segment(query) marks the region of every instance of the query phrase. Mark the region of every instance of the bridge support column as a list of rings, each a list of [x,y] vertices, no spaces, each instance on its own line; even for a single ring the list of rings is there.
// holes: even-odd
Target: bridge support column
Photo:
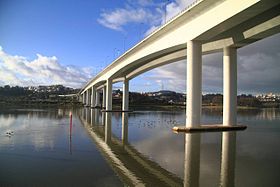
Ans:
[[[187,119],[186,120],[186,126],[189,127],[199,126],[200,124],[201,109],[202,91],[202,46],[200,42],[198,41],[188,41],[187,44],[187,104],[186,109],[187,107],[186,115]]]
[[[90,89],[88,89],[89,95],[89,102],[88,106],[90,107],[91,106],[92,98],[92,90]]]
[[[236,48],[230,47],[226,47],[225,49],[224,47],[223,64],[223,125],[228,125],[226,126],[232,125],[236,125],[237,102],[237,52]]]
[[[88,89],[86,92],[86,106],[89,106],[90,104],[90,91]]]
[[[123,89],[122,104],[122,109],[123,111],[127,111],[129,108],[129,80],[125,78],[124,82],[123,83]]]
[[[84,106],[86,103],[86,93],[85,91],[82,95],[83,99],[83,102],[82,102]]]
[[[108,79],[106,85],[106,110],[112,110],[112,80]]]
[[[106,104],[106,86],[104,86],[103,89],[103,97],[102,104],[102,108],[105,108]]]
[[[94,106],[100,107],[100,94],[97,90],[96,92],[96,105]]]
[[[96,98],[96,91],[95,87],[92,87],[91,90],[92,94],[91,95],[91,107],[94,107],[96,103],[95,104]]]

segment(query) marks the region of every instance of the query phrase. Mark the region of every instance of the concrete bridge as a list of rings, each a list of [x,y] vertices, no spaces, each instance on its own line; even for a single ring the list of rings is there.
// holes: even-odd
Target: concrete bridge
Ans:
[[[157,67],[184,59],[187,59],[187,111],[186,126],[191,127],[200,126],[202,89],[202,55],[223,51],[223,109],[223,126],[236,125],[237,75],[237,49],[280,32],[280,1],[276,0],[198,0],[164,25],[152,33],[130,49],[108,66],[85,85],[80,92],[80,101],[87,106],[93,107],[97,106],[101,106],[100,99],[100,89],[103,93],[102,105],[108,111],[112,111],[112,83],[123,81],[123,97],[122,110],[126,112],[129,108],[129,81],[140,74]]]

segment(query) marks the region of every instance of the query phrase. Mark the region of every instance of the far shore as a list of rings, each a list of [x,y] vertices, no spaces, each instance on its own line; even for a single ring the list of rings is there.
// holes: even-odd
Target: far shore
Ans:
[[[13,107],[11,108],[18,107],[24,107],[28,108],[33,107],[40,107],[38,108],[45,107],[60,107],[64,108],[75,107],[83,107],[82,103],[76,102],[72,103],[70,102],[54,103],[56,102],[51,103],[43,102],[33,102],[29,103],[15,102],[11,102],[7,103],[4,102],[0,103],[0,107],[2,108]],[[133,110],[184,110],[186,109],[186,105],[170,104],[130,104],[130,109]],[[259,106],[261,107],[243,106],[237,106],[238,111],[239,110],[257,109],[270,108],[280,108],[278,107],[265,107]],[[202,104],[202,109],[207,109],[222,110],[224,106],[220,105],[206,105]],[[115,104],[113,102],[113,109],[117,110],[121,110],[121,106],[119,103]]]

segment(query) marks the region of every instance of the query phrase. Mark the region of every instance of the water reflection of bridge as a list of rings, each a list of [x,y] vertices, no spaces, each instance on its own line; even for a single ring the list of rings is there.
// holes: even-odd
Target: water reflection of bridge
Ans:
[[[102,120],[100,120],[99,110],[95,109],[82,109],[79,118],[95,142],[98,148],[104,157],[113,169],[123,181],[126,184],[134,186],[199,186],[200,168],[201,133],[185,134],[185,148],[184,171],[184,178],[183,180],[168,171],[155,162],[150,160],[128,143],[128,113],[122,113],[122,133],[121,140],[112,134],[112,113],[101,113]],[[220,178],[220,186],[234,186],[234,182],[236,138],[236,132],[223,132],[222,137],[221,165]]]

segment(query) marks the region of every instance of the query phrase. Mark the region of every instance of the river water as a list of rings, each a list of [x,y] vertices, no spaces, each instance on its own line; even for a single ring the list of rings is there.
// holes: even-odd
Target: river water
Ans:
[[[238,115],[238,123],[249,126],[245,131],[200,133],[187,134],[183,133],[176,134],[172,132],[172,126],[183,125],[185,121],[185,111],[136,111],[132,113],[104,113],[96,109],[43,109],[1,108],[0,113],[0,186],[138,186],[241,186],[280,186],[280,109],[261,109],[239,110]],[[217,109],[202,109],[202,124],[220,124],[222,120],[222,111]],[[72,121],[69,116],[70,111],[73,115]]]

